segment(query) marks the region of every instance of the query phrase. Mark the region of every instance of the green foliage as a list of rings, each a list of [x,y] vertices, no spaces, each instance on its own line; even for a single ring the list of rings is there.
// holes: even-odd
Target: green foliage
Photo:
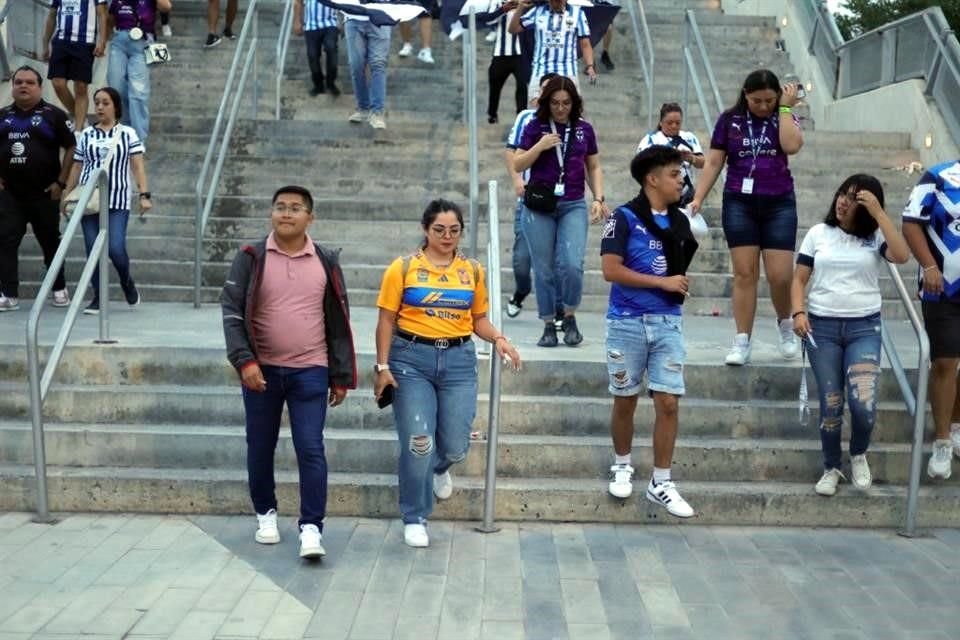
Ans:
[[[840,7],[850,15],[836,14],[835,18],[839,28],[845,39],[851,38],[874,29],[897,19],[934,6],[941,6],[947,20],[954,30],[960,33],[960,0],[844,0]]]

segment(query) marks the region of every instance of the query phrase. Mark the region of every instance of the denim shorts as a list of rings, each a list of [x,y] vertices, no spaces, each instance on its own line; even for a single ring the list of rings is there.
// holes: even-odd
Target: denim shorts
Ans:
[[[775,196],[724,192],[722,202],[722,227],[729,248],[744,246],[757,246],[763,249],[795,251],[798,221],[795,194],[791,192]]]
[[[606,352],[610,393],[616,396],[633,396],[639,394],[642,385],[643,375],[646,370],[648,393],[661,392],[680,396],[685,393],[683,370],[686,353],[683,340],[681,316],[649,314],[635,317],[626,317],[606,320]]]

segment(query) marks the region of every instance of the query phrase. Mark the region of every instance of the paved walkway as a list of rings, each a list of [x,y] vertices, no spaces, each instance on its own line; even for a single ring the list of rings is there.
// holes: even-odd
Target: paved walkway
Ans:
[[[889,531],[507,523],[499,533],[484,536],[467,523],[432,522],[432,547],[415,551],[403,545],[400,521],[337,518],[328,520],[324,537],[328,554],[322,562],[310,563],[299,560],[293,520],[283,519],[281,544],[270,548],[253,542],[253,517],[69,514],[54,525],[33,524],[28,513],[0,513],[0,640],[217,638],[393,640],[549,639],[874,640],[960,640],[960,530],[936,530],[930,537],[908,541]]]

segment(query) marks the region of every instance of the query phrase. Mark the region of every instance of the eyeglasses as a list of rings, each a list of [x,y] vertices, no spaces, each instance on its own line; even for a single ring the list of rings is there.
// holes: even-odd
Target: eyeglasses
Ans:
[[[837,197],[838,199],[842,198],[848,202],[856,202],[857,198],[857,192],[852,190],[848,192],[838,192]]]
[[[303,213],[309,213],[310,209],[303,205],[299,204],[287,205],[284,203],[279,203],[272,205],[272,211],[276,213],[283,214],[289,212],[296,215]]]
[[[569,107],[573,104],[571,100],[565,100],[563,101],[559,100],[550,100],[550,107]]]
[[[441,226],[431,226],[430,231],[434,236],[455,238],[459,237],[462,231],[462,227],[456,226],[447,227]]]

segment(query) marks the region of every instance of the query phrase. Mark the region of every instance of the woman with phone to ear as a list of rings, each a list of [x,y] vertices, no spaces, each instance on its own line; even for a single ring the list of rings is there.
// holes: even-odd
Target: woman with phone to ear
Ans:
[[[477,360],[472,334],[493,344],[497,354],[518,370],[522,361],[516,349],[487,318],[488,298],[483,267],[477,261],[464,257],[457,248],[464,229],[463,213],[456,204],[439,198],[429,203],[420,220],[425,239],[416,254],[395,259],[384,273],[378,299],[379,316],[376,331],[375,397],[380,401],[392,386],[394,416],[400,447],[398,480],[399,507],[404,525],[404,542],[411,547],[428,547],[429,541],[426,524],[433,508],[434,498],[449,499],[454,487],[449,467],[466,459],[478,395]]]

